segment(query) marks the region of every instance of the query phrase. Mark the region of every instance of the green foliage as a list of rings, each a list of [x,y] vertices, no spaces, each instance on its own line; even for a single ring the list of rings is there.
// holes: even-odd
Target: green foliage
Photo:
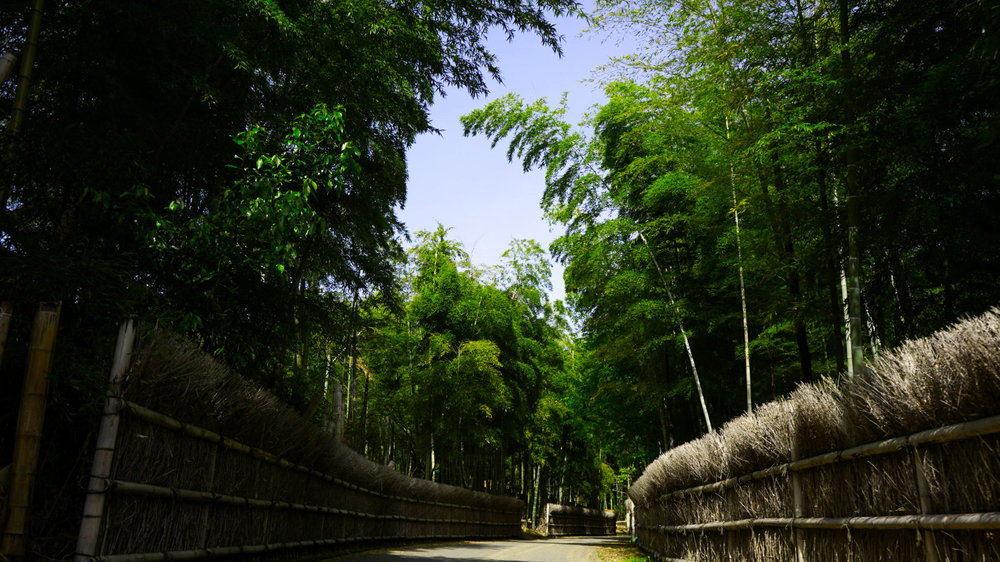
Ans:
[[[465,132],[508,142],[507,157],[547,172],[542,208],[566,229],[551,250],[566,266],[567,289],[584,314],[581,372],[574,391],[588,407],[582,418],[616,421],[597,441],[615,450],[617,466],[649,459],[672,444],[699,435],[693,380],[688,373],[677,318],[682,319],[704,379],[710,410],[726,420],[745,408],[739,269],[745,276],[754,401],[771,398],[822,372],[833,374],[845,367],[844,316],[840,280],[847,256],[848,167],[859,176],[861,260],[868,352],[940,328],[958,315],[982,312],[1000,297],[985,281],[1000,271],[989,242],[996,239],[997,179],[997,59],[988,55],[997,12],[980,3],[945,2],[922,8],[902,2],[862,3],[841,14],[838,2],[619,2],[599,1],[594,27],[642,37],[641,51],[608,64],[619,77],[604,84],[608,100],[577,128],[565,122],[565,102],[555,107],[508,96],[464,117]]]

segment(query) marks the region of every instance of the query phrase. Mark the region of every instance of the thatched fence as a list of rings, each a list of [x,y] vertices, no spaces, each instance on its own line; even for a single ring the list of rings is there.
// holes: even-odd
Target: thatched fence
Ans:
[[[327,550],[342,544],[383,540],[518,536],[523,502],[414,479],[364,459],[287,408],[270,395],[242,381],[206,356],[175,340],[159,335],[146,336],[132,355],[125,348],[116,354],[116,370],[102,425],[76,559],[115,562],[182,559],[189,560],[238,554],[256,557],[298,555],[317,548]]]
[[[602,510],[548,503],[544,508],[546,533],[550,536],[603,536],[616,534],[616,513],[611,510]]]
[[[739,560],[744,561],[1000,561],[1000,312],[994,311],[925,339],[911,342],[875,361],[870,370],[852,380],[803,385],[786,400],[766,404],[709,435],[669,451],[652,463],[628,493],[634,502],[638,543],[659,559],[693,561]]]

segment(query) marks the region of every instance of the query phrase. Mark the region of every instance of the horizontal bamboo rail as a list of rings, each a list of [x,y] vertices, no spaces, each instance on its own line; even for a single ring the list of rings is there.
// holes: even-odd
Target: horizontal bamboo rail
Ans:
[[[867,516],[845,517],[766,518],[711,522],[685,525],[637,525],[637,528],[663,532],[674,532],[678,533],[735,530],[747,530],[758,527],[774,527],[787,528],[820,529],[919,530],[991,530],[1000,529],[1000,512],[985,512],[987,513],[886,516]]]
[[[654,502],[664,501],[689,494],[714,492],[752,481],[862,458],[893,453],[909,447],[943,443],[1000,433],[1000,415],[923,431],[904,436],[861,445],[840,451],[836,451],[786,463],[739,476],[703,485],[672,491],[650,499],[637,506],[644,507]]]
[[[400,515],[387,515],[362,512],[324,506],[303,504],[272,500],[262,500],[187,489],[173,488],[119,480],[105,479],[103,492],[110,493],[154,497],[182,501],[240,506],[269,509],[279,509],[341,515],[380,520],[396,520],[410,522],[496,526],[511,526],[510,522],[488,522],[451,519],[420,518]]]
[[[122,400],[122,411],[148,422],[170,430],[179,431],[191,437],[209,442],[244,454],[273,465],[307,474],[345,488],[378,497],[397,501],[491,513],[510,513],[509,511],[491,508],[449,503],[387,494],[359,486],[336,477],[276,456],[266,451],[223,436],[215,432],[186,423],[127,400]]]

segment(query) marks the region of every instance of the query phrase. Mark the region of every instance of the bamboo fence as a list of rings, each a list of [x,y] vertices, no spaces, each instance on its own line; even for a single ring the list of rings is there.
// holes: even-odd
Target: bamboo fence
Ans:
[[[385,540],[448,539],[518,536],[523,503],[518,500],[483,494],[408,477],[364,459],[266,395],[213,366],[199,354],[192,354],[155,335],[152,342],[139,343],[128,376],[113,375],[76,554],[76,561],[133,562],[151,560],[192,560],[237,555],[259,559],[302,555],[314,550],[328,551],[345,544]],[[133,397],[153,400],[165,396],[159,407],[182,413],[203,412],[200,426],[138,403]],[[129,346],[123,345],[115,355],[128,363]],[[181,369],[174,363],[181,354]]]
[[[1000,314],[995,311],[882,358],[860,379],[801,386],[788,400],[769,404],[714,433],[672,451],[651,464],[630,491],[636,522],[634,531],[640,545],[657,559],[692,562],[726,560],[755,561],[923,561],[927,562],[1000,561],[1000,414],[927,428],[929,423],[998,411],[1000,401]],[[880,430],[891,435],[852,446],[830,446],[857,443],[859,436],[875,436]],[[927,429],[891,436],[906,424]]]
[[[581,507],[548,503],[545,507],[545,523],[546,531],[549,536],[598,536],[615,535],[617,531],[616,518],[616,513],[611,510],[590,509]]]
[[[921,482],[932,476],[951,479],[949,487],[963,486],[963,481],[991,480],[994,491],[999,484],[1000,416],[921,432],[791,462],[701,486],[668,492],[637,506],[637,535],[642,545],[669,560],[723,560],[731,556],[739,560],[1000,560],[1000,511],[957,513],[946,496],[931,497]],[[892,514],[857,516],[808,516],[810,505],[823,513],[828,494],[841,494],[847,497],[870,494],[855,505],[869,509],[880,503]],[[748,505],[769,506],[765,511],[786,516],[724,518],[694,523],[676,521],[691,511],[701,515],[684,521],[703,519],[709,512],[749,515]],[[972,448],[982,450],[985,462],[977,466],[962,464],[954,474],[942,474],[952,458],[968,458]],[[878,481],[879,486],[859,493],[853,486]]]

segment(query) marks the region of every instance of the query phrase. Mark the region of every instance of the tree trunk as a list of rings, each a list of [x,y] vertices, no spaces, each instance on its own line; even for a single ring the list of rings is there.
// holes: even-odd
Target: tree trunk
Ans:
[[[16,139],[21,131],[27,110],[27,106],[41,25],[41,18],[44,4],[44,0],[35,0],[30,21],[28,27],[28,32],[11,116],[8,126],[10,143],[6,149],[0,169],[7,169],[13,159]],[[7,202],[10,178],[3,178],[0,182],[0,214],[7,212]]]
[[[21,559],[26,555],[26,538],[29,514],[37,472],[49,385],[49,373],[60,317],[61,303],[41,303],[35,318],[28,361],[22,393],[22,399],[18,413],[8,498],[8,513],[0,548],[0,558]]]
[[[842,302],[838,294],[839,270],[837,265],[840,261],[838,248],[833,244],[834,238],[832,223],[830,215],[831,211],[828,201],[827,173],[826,169],[827,161],[818,140],[815,147],[819,162],[817,176],[820,200],[821,230],[824,241],[825,263],[827,278],[826,284],[828,291],[828,310],[831,333],[828,345],[834,353],[837,373],[843,372],[845,368],[845,351],[843,343],[843,326],[841,320]],[[836,193],[833,198],[836,202]]]
[[[657,270],[671,305],[675,312],[677,322],[679,327],[695,381],[701,407],[708,433],[711,433],[713,430],[700,379],[691,347],[681,318],[679,313],[676,309],[676,304],[662,271],[644,235],[640,231],[638,234],[646,247]]]
[[[863,325],[861,297],[861,281],[860,252],[858,236],[860,224],[860,208],[857,169],[858,150],[853,131],[847,135],[846,160],[848,251],[847,269],[848,285],[848,307],[850,319],[850,332],[852,360],[855,372],[864,365],[863,339]],[[846,82],[853,78],[852,58],[850,53],[849,4],[848,0],[839,0],[839,15],[841,50]],[[856,118],[851,101],[853,93],[852,88],[848,83],[844,102],[846,126],[852,127]]]
[[[358,354],[359,332],[358,293],[355,291],[352,308],[353,316],[352,322],[353,326],[350,369],[347,392],[347,406],[345,415],[345,419],[349,421],[354,419],[356,403],[357,387],[357,368]]]
[[[741,243],[739,217],[739,203],[737,199],[735,185],[735,170],[731,158],[729,162],[730,181],[733,204],[733,212],[736,238],[740,292],[744,346],[745,378],[747,412],[752,412],[751,375],[749,345],[748,318]],[[728,113],[725,120],[726,136],[730,140],[730,123]]]

